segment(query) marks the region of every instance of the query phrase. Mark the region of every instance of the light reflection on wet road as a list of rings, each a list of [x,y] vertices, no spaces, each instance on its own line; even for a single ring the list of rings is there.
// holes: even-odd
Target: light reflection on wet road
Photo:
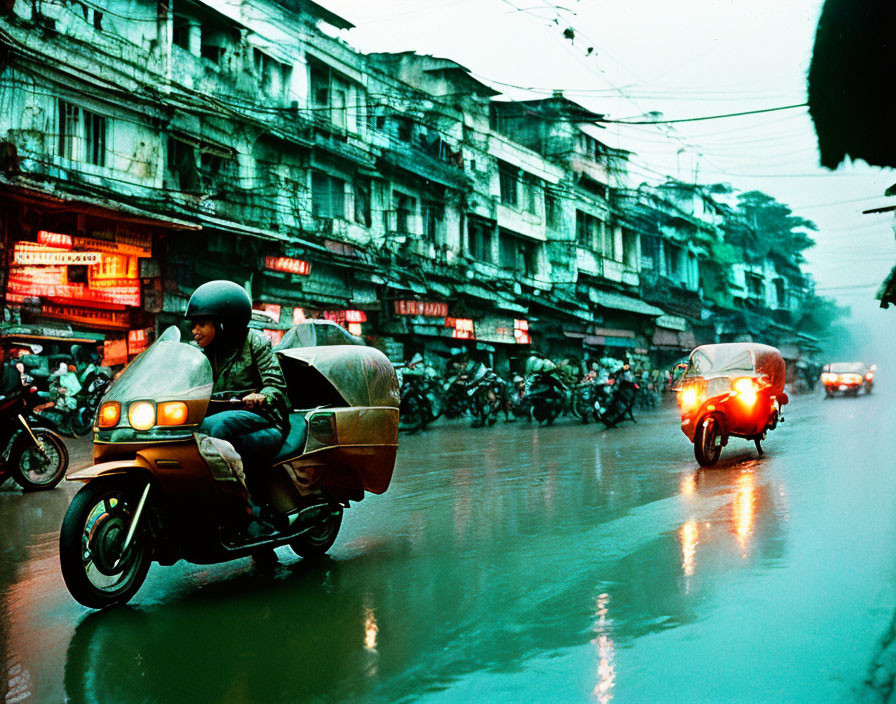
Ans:
[[[639,423],[610,431],[565,421],[547,429],[518,424],[478,431],[456,424],[403,440],[391,490],[351,508],[330,558],[318,566],[306,565],[281,548],[282,568],[273,576],[257,575],[247,560],[216,566],[155,567],[130,608],[91,614],[68,597],[59,574],[55,539],[73,487],[32,495],[0,490],[2,647],[8,702],[143,702],[582,701],[840,701],[852,699],[894,610],[896,566],[896,485],[888,438],[894,412],[884,390],[870,397],[824,401],[819,396],[794,398],[786,423],[771,435],[761,461],[747,442],[733,440],[717,469],[699,471],[672,408],[639,415]]]

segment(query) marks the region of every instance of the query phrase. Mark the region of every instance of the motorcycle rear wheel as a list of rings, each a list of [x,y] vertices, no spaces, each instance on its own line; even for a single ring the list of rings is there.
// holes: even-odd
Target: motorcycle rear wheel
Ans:
[[[305,559],[314,559],[322,557],[333,545],[340,529],[343,515],[343,508],[335,505],[331,514],[317,526],[290,541],[290,547],[296,555]]]
[[[33,433],[42,447],[38,448],[31,444],[25,447],[15,458],[11,458],[11,473],[15,481],[26,491],[47,490],[55,488],[61,481],[65,475],[69,462],[69,457],[67,449],[63,441],[56,434],[46,430],[34,429]]]
[[[152,559],[152,542],[150,533],[146,528],[145,514],[126,552],[122,556],[121,549],[139,499],[139,492],[133,485],[115,481],[94,481],[83,487],[74,497],[65,516],[60,533],[59,550],[61,571],[67,587],[74,598],[87,608],[102,609],[113,605],[127,603],[143,584]]]

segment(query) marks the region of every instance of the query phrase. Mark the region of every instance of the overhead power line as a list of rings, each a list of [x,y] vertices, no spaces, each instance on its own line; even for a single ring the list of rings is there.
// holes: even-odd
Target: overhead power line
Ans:
[[[798,104],[731,113],[716,115],[666,120],[633,121],[629,120],[616,120],[603,118],[599,122],[627,125],[648,125],[671,124],[694,122],[736,117],[795,109],[808,106],[808,102],[803,102]]]

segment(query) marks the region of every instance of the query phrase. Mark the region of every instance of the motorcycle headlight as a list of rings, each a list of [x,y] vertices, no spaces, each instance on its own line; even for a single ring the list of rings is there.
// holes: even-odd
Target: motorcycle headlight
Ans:
[[[156,418],[155,408],[152,403],[145,401],[140,401],[130,405],[128,413],[128,420],[130,425],[137,430],[148,430],[155,426]]]
[[[121,405],[117,402],[110,402],[102,405],[98,415],[98,426],[101,428],[108,428],[116,426],[120,420],[121,410]]]
[[[167,402],[158,405],[158,424],[164,426],[175,426],[185,424],[188,416],[188,408],[185,402]]]

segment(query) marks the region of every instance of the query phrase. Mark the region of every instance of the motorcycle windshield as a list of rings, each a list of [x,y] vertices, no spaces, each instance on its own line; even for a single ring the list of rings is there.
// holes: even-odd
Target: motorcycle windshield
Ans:
[[[103,402],[117,401],[123,405],[135,400],[149,400],[159,403],[167,401],[202,401],[211,398],[213,383],[212,367],[205,355],[197,348],[182,342],[180,332],[175,326],[166,329],[153,344],[136,358],[112,384],[103,398]]]

